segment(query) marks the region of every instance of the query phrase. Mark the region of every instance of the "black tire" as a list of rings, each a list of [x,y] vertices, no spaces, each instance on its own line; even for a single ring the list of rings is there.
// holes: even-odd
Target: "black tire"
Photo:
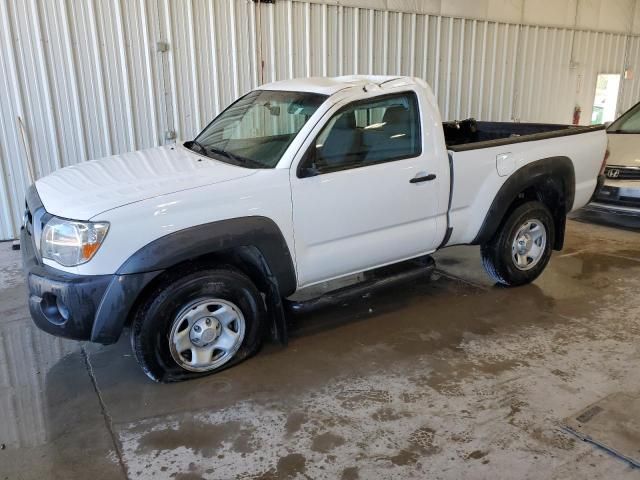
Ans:
[[[497,283],[507,287],[524,285],[532,282],[543,272],[551,257],[555,234],[554,221],[547,207],[542,203],[535,201],[530,201],[517,207],[508,215],[492,238],[486,243],[481,246],[481,253],[483,266],[488,275]],[[543,224],[546,230],[546,240],[544,249],[536,264],[528,270],[523,270],[517,267],[516,262],[512,255],[512,245],[519,228],[531,220],[538,220]]]
[[[262,342],[266,316],[264,303],[259,291],[248,277],[232,267],[215,268],[199,270],[195,268],[178,270],[168,273],[155,288],[146,295],[134,314],[131,332],[132,349],[136,359],[146,375],[156,382],[175,382],[208,375],[230,367],[253,355],[259,348]],[[189,303],[201,298],[211,297],[229,301],[239,308],[244,318],[245,328],[242,343],[231,359],[218,368],[202,372],[189,371],[178,364],[172,356],[169,344],[169,337],[172,326],[178,315]]]

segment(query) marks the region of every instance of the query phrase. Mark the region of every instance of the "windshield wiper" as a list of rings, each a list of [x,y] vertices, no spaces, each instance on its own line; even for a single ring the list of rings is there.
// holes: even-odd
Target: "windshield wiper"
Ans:
[[[185,147],[193,151],[196,151],[195,146],[199,150],[195,153],[200,153],[211,158],[210,154],[216,154],[225,157],[235,164],[241,166],[250,165],[257,168],[263,168],[265,166],[254,160],[236,155],[228,151],[213,147],[207,148],[202,144],[196,140],[192,140],[184,143]]]
[[[221,155],[229,159],[233,162],[239,165],[251,165],[257,168],[263,168],[265,166],[256,161],[248,158],[236,155],[228,151],[213,147],[209,149],[210,153]]]
[[[207,154],[207,149],[200,143],[196,140],[193,140],[185,142],[184,146],[194,151],[196,151],[192,148],[193,146],[197,147],[200,152],[206,156]]]

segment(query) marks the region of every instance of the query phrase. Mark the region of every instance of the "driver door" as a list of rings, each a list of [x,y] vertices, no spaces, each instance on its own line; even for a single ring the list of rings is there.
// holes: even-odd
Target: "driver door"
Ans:
[[[291,169],[291,178],[296,257],[300,287],[418,256],[435,250],[444,228],[439,220],[446,214],[446,207],[439,206],[435,177],[432,170],[437,160],[424,153],[422,121],[416,93],[411,90],[399,93],[373,96],[336,108],[328,120],[315,128],[307,142],[308,146],[297,167]]]

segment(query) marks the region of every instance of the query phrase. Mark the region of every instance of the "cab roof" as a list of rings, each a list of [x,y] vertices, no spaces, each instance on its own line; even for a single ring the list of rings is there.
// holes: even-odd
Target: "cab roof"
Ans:
[[[415,84],[413,77],[393,76],[357,75],[348,75],[350,76],[326,77],[315,77],[301,78],[279,81],[260,86],[259,89],[266,90],[290,91],[316,93],[329,96],[348,88],[358,87],[362,88],[368,85],[374,85],[381,88],[383,84],[392,83],[394,87],[403,84]]]

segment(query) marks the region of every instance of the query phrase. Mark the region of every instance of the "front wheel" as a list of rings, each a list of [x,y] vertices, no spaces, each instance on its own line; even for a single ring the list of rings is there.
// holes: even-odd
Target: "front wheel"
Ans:
[[[555,234],[553,218],[545,205],[536,201],[531,201],[520,205],[512,211],[491,240],[481,246],[482,263],[486,271],[494,281],[505,286],[517,286],[529,283],[536,279],[542,272],[550,260]]]
[[[133,321],[131,339],[134,355],[144,371],[152,380],[163,382],[177,381],[213,373],[240,362],[255,352],[261,344],[265,312],[261,295],[251,280],[242,273],[232,268],[217,268],[190,272],[178,271],[169,274],[154,291],[149,294],[137,310]]]

